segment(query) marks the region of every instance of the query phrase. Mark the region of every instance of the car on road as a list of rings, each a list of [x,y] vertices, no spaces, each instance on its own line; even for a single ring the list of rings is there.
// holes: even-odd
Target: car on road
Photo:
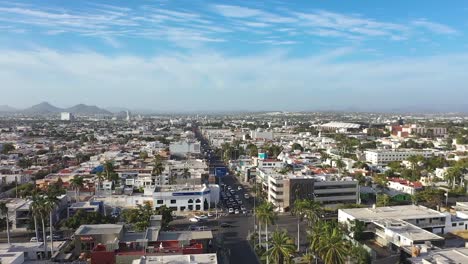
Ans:
[[[240,190],[242,190],[242,186],[239,185],[237,189]]]
[[[197,218],[199,220],[203,219],[204,220],[208,219],[208,216],[204,215],[196,215],[195,218]]]
[[[241,211],[242,209],[243,211],[247,209],[246,208],[243,204],[241,207]]]
[[[189,219],[190,222],[195,222],[195,223],[199,222],[199,219],[194,217],[190,218]]]
[[[200,226],[195,230],[200,231],[208,231],[211,229],[207,226]]]
[[[227,186],[227,189],[230,190],[233,188],[231,186]]]
[[[232,225],[228,223],[224,222],[219,225],[223,228],[233,227],[232,226]]]
[[[230,214],[234,213],[234,209],[232,207],[228,209],[229,214]]]
[[[249,199],[250,197],[248,193],[245,193],[244,196],[245,199]]]
[[[233,213],[238,214],[240,213],[239,209],[235,209],[235,212]]]
[[[42,240],[43,239],[39,238],[39,241],[38,240],[36,237],[32,237],[30,240],[30,242],[37,242],[42,242]]]

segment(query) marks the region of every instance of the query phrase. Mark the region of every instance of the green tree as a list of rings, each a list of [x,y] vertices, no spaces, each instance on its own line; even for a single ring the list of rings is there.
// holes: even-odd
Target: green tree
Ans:
[[[390,204],[390,197],[386,194],[377,194],[377,202],[376,202],[378,207],[387,206]]]
[[[268,226],[274,224],[275,221],[277,216],[274,210],[274,208],[275,208],[273,204],[268,202],[269,203],[264,203],[256,207],[256,216],[258,220],[259,224],[259,244],[261,244],[261,239],[260,224],[264,225],[265,229],[266,241],[265,240],[266,248],[267,252],[268,250]]]
[[[254,144],[251,143],[246,146],[246,150],[247,154],[251,157],[257,157],[258,155],[258,147]]]
[[[55,254],[54,253],[53,240],[53,213],[59,203],[59,199],[56,197],[54,192],[49,192],[45,197],[43,208],[45,211],[49,213],[49,229],[50,235],[51,251],[51,255]],[[43,230],[44,234],[47,231]]]
[[[6,229],[7,235],[7,241],[10,246],[10,223],[9,218],[8,207],[7,207],[5,202],[0,202],[0,211],[1,217],[2,215],[5,220]]]
[[[82,176],[76,175],[71,179],[70,180],[70,187],[75,190],[75,201],[78,202],[79,200],[79,192],[82,187],[83,189],[84,183],[84,179]]]
[[[157,155],[156,155],[154,159],[153,164],[152,175],[156,176],[160,176],[160,185],[161,187],[164,183],[162,177],[162,173],[163,173],[165,168],[162,162],[162,160],[161,156]]]
[[[353,220],[351,223],[350,231],[353,233],[353,238],[359,241],[363,239],[363,234],[365,230],[365,224],[363,221],[357,220]]]
[[[265,252],[265,256],[271,259],[272,263],[277,264],[290,263],[291,256],[295,251],[295,246],[293,240],[288,235],[286,230],[278,231],[278,230],[272,233],[270,245],[271,243],[271,247]]]
[[[16,149],[15,148],[13,144],[9,143],[4,143],[2,149],[1,154],[7,154],[11,151]]]
[[[294,152],[294,150],[298,150],[303,151],[304,150],[302,146],[298,143],[293,143],[291,147]]]

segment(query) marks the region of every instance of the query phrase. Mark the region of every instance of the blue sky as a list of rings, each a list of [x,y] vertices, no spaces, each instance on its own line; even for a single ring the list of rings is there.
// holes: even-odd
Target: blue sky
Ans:
[[[468,95],[468,54],[467,50],[468,6],[467,1],[452,1],[448,4],[438,1],[278,1],[203,1],[199,0],[161,1],[0,1],[0,104],[24,107],[43,101],[48,101],[59,106],[69,106],[79,103],[172,111],[223,110],[321,110],[340,109],[379,110],[424,108],[450,111],[465,106]]]

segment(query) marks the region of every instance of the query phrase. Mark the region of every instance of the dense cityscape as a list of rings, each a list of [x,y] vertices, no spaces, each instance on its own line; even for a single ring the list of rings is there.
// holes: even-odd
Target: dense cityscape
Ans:
[[[369,263],[377,261],[387,263],[422,263],[425,259],[443,256],[458,263],[464,263],[463,253],[468,234],[468,204],[466,183],[468,179],[468,115],[390,114],[330,112],[268,112],[222,115],[145,115],[128,112],[104,113],[100,110],[76,112],[55,112],[41,104],[34,107],[35,111],[3,112],[0,122],[0,164],[2,221],[0,250],[3,263],[33,263],[37,260],[81,263],[175,263],[249,263],[293,261],[297,263]]]
[[[0,264],[461,264],[468,264],[468,2],[463,0],[321,1],[299,0],[85,0],[0,0]]]

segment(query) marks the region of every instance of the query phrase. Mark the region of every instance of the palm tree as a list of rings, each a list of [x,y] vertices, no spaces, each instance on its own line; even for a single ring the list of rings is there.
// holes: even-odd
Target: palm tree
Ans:
[[[112,176],[112,174],[114,171],[114,167],[112,162],[110,161],[106,161],[104,164],[104,171],[106,175],[107,180],[111,180]]]
[[[49,225],[51,249],[51,257],[54,253],[53,242],[53,213],[59,202],[59,200],[56,196],[48,194],[49,195],[45,196],[44,206],[44,210],[47,212],[49,212]],[[45,234],[45,229],[44,232]]]
[[[84,178],[80,176],[76,175],[70,180],[70,185],[75,191],[75,199],[78,203],[79,195],[79,191],[84,185]]]
[[[153,162],[153,167],[152,174],[155,176],[160,176],[160,186],[164,185],[163,184],[162,177],[162,173],[163,173],[165,168],[161,160],[161,157],[158,155],[156,155]]]
[[[37,193],[33,193],[32,197],[31,210],[33,216],[35,231],[37,242],[39,242],[39,235],[37,223],[37,217],[40,217],[40,208],[41,206],[40,201],[40,197]]]
[[[302,255],[303,262],[304,261],[308,264],[312,264],[314,259],[315,259],[314,255],[308,252]]]
[[[270,250],[269,249],[268,240],[268,226],[274,224],[275,218],[276,220],[276,215],[275,210],[274,212],[275,207],[272,203],[268,202],[269,203],[265,203],[260,206],[257,214],[258,220],[259,222],[264,224],[265,226],[265,232],[266,236],[265,240],[266,244],[266,251]],[[267,264],[269,263],[269,259],[267,254],[267,260]]]
[[[32,209],[35,220],[38,216],[41,220],[42,226],[43,239],[44,247],[44,256],[47,257],[47,244],[46,235],[45,220],[47,217],[47,212],[45,208],[46,204],[46,200],[44,196],[42,195],[35,194],[33,197],[32,204]],[[37,229],[36,231],[36,237],[39,242],[39,237]]]
[[[424,157],[420,155],[413,155],[407,158],[409,159],[406,159],[410,162],[412,171],[412,180],[415,180],[416,178],[416,174],[419,169],[419,165],[418,167],[419,162],[423,161],[424,159]]]
[[[310,249],[323,260],[325,264],[344,264],[347,258],[347,254],[349,251],[349,244],[344,240],[342,231],[335,225],[328,223],[321,222],[317,222],[317,223],[312,230],[310,236]]]
[[[7,235],[7,241],[9,245],[10,243],[10,237],[9,224],[9,220],[8,207],[7,207],[5,202],[0,202],[0,212],[5,218],[6,227]]]
[[[462,184],[463,175],[462,168],[458,166],[454,166],[456,167],[452,167],[448,168],[444,175],[445,180],[451,185],[452,189],[458,183]]]
[[[276,230],[278,231],[273,232],[271,239],[271,247],[265,252],[265,256],[270,258],[274,264],[278,264],[289,263],[290,257],[295,251],[295,246],[292,238],[288,236],[287,232],[284,230],[280,231]]]
[[[187,179],[191,177],[191,174],[188,168],[184,168],[183,173],[183,177],[185,181],[185,183],[187,183]]]
[[[302,199],[297,199],[294,203],[293,212],[297,217],[297,238],[298,242],[297,247],[297,251],[301,250],[300,249],[300,229],[299,222],[303,220],[306,216],[309,227],[310,226],[315,223],[319,219],[322,209],[320,203],[316,202],[312,200]]]
[[[103,176],[102,172],[98,172],[96,175],[97,183],[98,181],[96,188],[97,186],[97,190],[99,191],[101,184],[104,179],[104,174]]]
[[[335,165],[338,169],[339,175],[341,175],[343,170],[344,167],[345,169],[346,164],[344,163],[342,159],[339,159],[335,160]]]

